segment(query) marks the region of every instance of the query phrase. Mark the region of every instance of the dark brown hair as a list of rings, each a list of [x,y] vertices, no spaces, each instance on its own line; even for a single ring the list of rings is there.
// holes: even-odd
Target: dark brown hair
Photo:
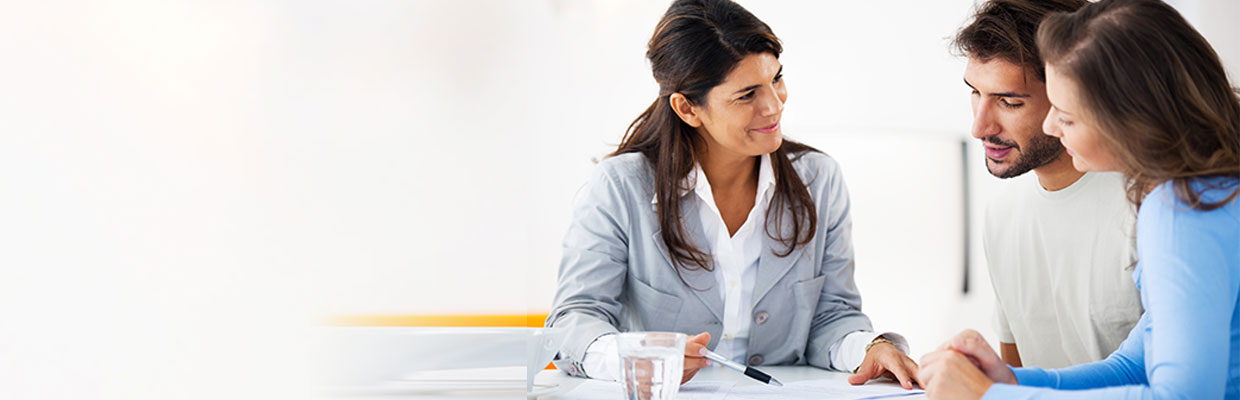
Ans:
[[[1232,183],[1210,177],[1240,178],[1240,102],[1217,55],[1205,39],[1172,7],[1158,0],[1103,0],[1086,6],[1074,13],[1050,15],[1038,30],[1037,43],[1047,63],[1078,86],[1084,112],[1095,120],[1105,146],[1114,154],[1120,169],[1128,178],[1128,200],[1139,207],[1142,198],[1157,185],[1171,180],[1177,197],[1193,209],[1210,210],[1223,206],[1240,194],[1240,187],[1231,188],[1231,194],[1219,202],[1204,202],[1201,195],[1207,190],[1224,189]]]
[[[1054,12],[1073,12],[1087,3],[1083,0],[990,0],[980,5],[975,12],[970,23],[958,32],[952,44],[962,55],[985,61],[996,59],[1003,60],[1035,72],[1038,78],[1045,82],[1045,69],[1035,43],[1038,25],[1047,14]]]
[[[654,78],[660,86],[658,98],[629,125],[621,144],[613,154],[642,153],[654,170],[654,186],[661,236],[673,262],[679,268],[713,270],[711,256],[691,244],[682,221],[682,193],[688,190],[684,181],[694,167],[696,150],[705,145],[696,130],[681,120],[671,108],[669,97],[674,93],[681,93],[693,104],[702,104],[708,92],[723,81],[735,66],[747,55],[768,53],[777,57],[783,51],[780,42],[767,25],[736,3],[726,0],[677,0],[669,8],[659,23],[648,45],[647,57],[651,64]],[[813,200],[788,158],[816,149],[785,139],[771,155],[772,167],[776,180],[775,191],[767,215],[766,234],[787,247],[774,253],[782,257],[789,255],[797,245],[808,244],[816,229],[816,212]],[[786,237],[771,231],[770,226],[777,226],[784,213],[787,204],[793,212],[792,231]]]

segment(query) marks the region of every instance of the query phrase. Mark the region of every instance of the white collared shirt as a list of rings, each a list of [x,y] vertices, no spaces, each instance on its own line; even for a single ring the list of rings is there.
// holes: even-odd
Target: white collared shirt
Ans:
[[[724,317],[722,335],[714,352],[742,365],[747,364],[747,341],[750,329],[753,304],[752,296],[761,251],[765,251],[765,219],[775,187],[775,178],[769,154],[763,154],[759,161],[758,186],[753,207],[742,225],[734,235],[730,235],[714,199],[712,189],[699,163],[686,178],[691,184],[691,191],[706,207],[699,207],[699,215],[709,248],[701,249],[711,255],[715,263],[715,277],[721,288],[724,307]],[[858,331],[846,335],[829,349],[832,366],[838,369],[852,371],[864,360],[864,347],[881,334],[891,340],[904,352],[908,352],[906,341],[899,334]],[[605,334],[594,341],[587,349],[582,363],[586,374],[593,379],[614,380],[619,376],[619,358],[614,336]]]
[[[758,184],[753,206],[743,224],[734,234],[730,235],[715,201],[712,189],[699,163],[688,177],[694,181],[693,191],[705,207],[699,207],[699,215],[709,248],[705,250],[712,255],[716,269],[714,274],[720,287],[724,307],[722,336],[714,352],[741,364],[745,364],[747,356],[747,340],[751,324],[752,304],[752,295],[759,258],[765,248],[764,229],[766,212],[774,192],[775,180],[769,154],[763,154],[759,163]]]

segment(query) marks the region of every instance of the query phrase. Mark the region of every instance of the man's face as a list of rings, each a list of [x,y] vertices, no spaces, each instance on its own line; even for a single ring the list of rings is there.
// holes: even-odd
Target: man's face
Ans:
[[[966,68],[964,81],[972,90],[971,98],[974,120],[972,128],[972,136],[981,140],[984,147],[987,167],[991,174],[1000,178],[1015,177],[1053,161],[1063,153],[1063,146],[1054,138],[1043,134],[1042,124],[1050,108],[1044,82],[1040,81],[1033,71],[1001,59],[983,60],[970,57]]]

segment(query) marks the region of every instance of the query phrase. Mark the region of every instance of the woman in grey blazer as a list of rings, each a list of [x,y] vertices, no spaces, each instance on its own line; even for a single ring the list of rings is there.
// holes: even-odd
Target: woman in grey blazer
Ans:
[[[855,385],[886,375],[911,388],[917,367],[898,333],[874,334],[868,317],[860,311],[860,296],[854,282],[848,193],[836,161],[813,148],[782,138],[779,122],[786,96],[780,61],[781,43],[766,24],[729,0],[676,0],[658,25],[646,52],[661,91],[658,97],[630,126],[618,149],[599,164],[578,198],[564,243],[554,306],[545,325],[571,330],[554,363],[569,374],[612,380],[619,373],[613,333],[620,331],[673,331],[694,334],[686,347],[684,380],[709,363],[700,353],[704,346],[747,365],[805,364],[856,373],[849,380]]]

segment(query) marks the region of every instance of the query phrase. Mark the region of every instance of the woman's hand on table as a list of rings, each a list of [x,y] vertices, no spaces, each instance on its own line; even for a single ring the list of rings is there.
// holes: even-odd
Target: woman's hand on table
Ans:
[[[851,385],[859,385],[881,377],[886,377],[897,381],[906,389],[912,389],[914,383],[920,382],[917,378],[919,369],[918,364],[911,359],[892,343],[888,342],[879,342],[871,345],[866,353],[864,360],[854,373],[847,379]]]

